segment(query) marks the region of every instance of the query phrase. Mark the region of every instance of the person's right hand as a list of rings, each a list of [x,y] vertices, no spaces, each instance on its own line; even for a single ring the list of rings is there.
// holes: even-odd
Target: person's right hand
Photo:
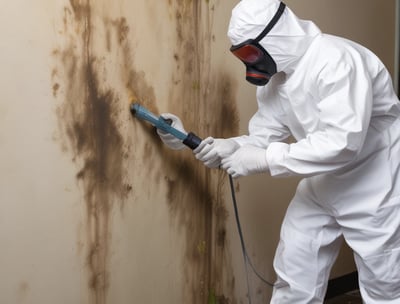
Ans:
[[[268,150],[254,146],[246,145],[241,147],[234,153],[228,157],[222,159],[221,168],[225,170],[234,178],[254,174],[267,172],[269,170],[269,166],[267,161],[266,152]]]
[[[157,129],[157,132],[159,136],[163,143],[171,149],[175,150],[179,150],[184,148],[185,146],[180,139],[179,139],[174,136],[159,129]],[[164,113],[160,116],[165,119],[169,119],[172,121],[171,126],[176,129],[186,134],[187,134],[180,119],[180,118],[173,114],[169,113]]]
[[[209,138],[204,139],[197,148],[193,150],[196,158],[204,163],[207,167],[211,168],[215,168],[220,166],[221,162],[221,158],[227,157],[234,153],[240,146],[235,140],[231,139],[216,139],[212,137],[207,137]]]

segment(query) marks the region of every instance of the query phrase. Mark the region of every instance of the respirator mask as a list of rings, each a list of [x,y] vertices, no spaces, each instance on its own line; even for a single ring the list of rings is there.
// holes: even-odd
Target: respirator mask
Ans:
[[[251,83],[258,86],[263,86],[267,84],[270,79],[277,71],[276,63],[267,51],[259,43],[272,29],[282,15],[286,6],[282,1],[275,15],[262,32],[254,39],[247,40],[237,45],[231,46],[230,51],[246,65],[246,80]]]

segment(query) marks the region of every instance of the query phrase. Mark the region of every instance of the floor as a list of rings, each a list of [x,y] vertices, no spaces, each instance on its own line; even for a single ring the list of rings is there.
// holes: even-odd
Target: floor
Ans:
[[[326,303],[323,304],[362,304],[361,296],[360,295],[358,291],[354,291],[352,292],[346,293],[346,294],[335,297],[324,302]]]

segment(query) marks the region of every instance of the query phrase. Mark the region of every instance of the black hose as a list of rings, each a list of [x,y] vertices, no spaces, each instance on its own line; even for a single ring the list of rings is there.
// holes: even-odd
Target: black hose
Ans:
[[[275,286],[273,285],[275,284],[271,283],[262,277],[253,265],[249,256],[247,252],[245,244],[242,230],[239,215],[237,204],[236,196],[233,181],[233,179],[231,175],[229,175],[229,180],[234,210],[237,227],[240,239],[241,246],[244,262],[245,267],[246,279],[248,294],[248,299],[249,304],[251,304],[252,303],[251,298],[251,288],[249,280],[249,275],[248,266],[249,264],[251,268],[260,280],[267,285],[271,287]]]

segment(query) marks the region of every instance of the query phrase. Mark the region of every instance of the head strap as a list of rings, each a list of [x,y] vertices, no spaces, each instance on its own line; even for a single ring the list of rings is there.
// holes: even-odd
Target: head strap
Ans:
[[[270,31],[277,22],[283,13],[285,9],[286,5],[282,2],[281,2],[279,7],[276,13],[272,19],[268,24],[264,30],[253,40],[257,42],[258,42],[266,36],[269,31],[270,33]]]

